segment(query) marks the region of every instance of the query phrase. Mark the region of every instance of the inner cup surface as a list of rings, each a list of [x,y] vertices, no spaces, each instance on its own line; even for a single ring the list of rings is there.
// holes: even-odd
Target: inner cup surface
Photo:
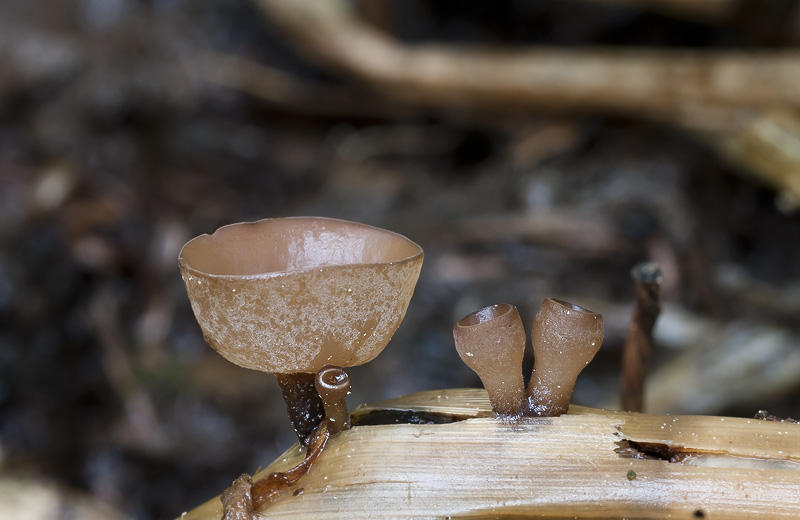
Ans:
[[[512,306],[508,304],[496,304],[478,310],[462,318],[456,325],[460,327],[469,327],[479,325],[505,315],[512,310]]]
[[[290,271],[302,271],[327,266],[353,264],[387,263],[405,260],[421,253],[421,248],[400,235],[362,224],[318,217],[295,217],[280,219],[268,219],[250,223],[238,224],[222,227],[212,234],[199,236],[185,245],[181,253],[181,258],[190,268],[206,274],[218,276],[251,276],[258,275],[271,276]]]

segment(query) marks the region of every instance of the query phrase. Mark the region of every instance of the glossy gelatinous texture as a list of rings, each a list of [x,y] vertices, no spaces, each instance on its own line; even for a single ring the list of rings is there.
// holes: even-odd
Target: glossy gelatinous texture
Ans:
[[[420,247],[401,235],[366,225],[339,220],[314,217],[292,217],[229,225],[221,228],[211,235],[202,235],[188,242],[180,253],[179,264],[193,310],[208,343],[227,359],[240,366],[275,373],[316,372],[325,365],[352,366],[363,364],[377,356],[389,340],[404,316],[421,268],[423,253]]]
[[[317,374],[315,380],[316,389],[324,404],[325,415],[329,422],[328,427],[332,435],[351,428],[350,417],[345,399],[351,388],[350,376],[342,368],[328,365],[322,368]]]
[[[315,374],[300,372],[291,374],[274,373],[281,391],[282,396],[287,408],[287,413],[301,444],[306,445],[307,440],[325,416],[324,404],[315,387]]]
[[[601,346],[604,332],[602,316],[592,311],[567,302],[551,298],[546,298],[538,311],[533,324],[531,334],[535,358],[533,372],[529,386],[530,406],[531,414],[537,416],[556,416],[566,413],[578,374],[593,358]]]
[[[522,376],[522,364],[525,346],[525,331],[516,306],[508,304],[500,304],[483,308],[468,315],[455,324],[453,333],[457,351],[462,360],[479,376],[487,391],[495,413],[505,416],[519,416],[523,411],[525,404],[524,382]]]

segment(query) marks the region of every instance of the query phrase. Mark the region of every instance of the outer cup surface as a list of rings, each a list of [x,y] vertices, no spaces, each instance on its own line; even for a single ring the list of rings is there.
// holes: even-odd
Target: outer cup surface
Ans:
[[[324,365],[355,366],[371,360],[381,352],[403,319],[421,269],[423,251],[418,245],[398,234],[362,224],[318,217],[291,217],[224,226],[211,235],[202,235],[188,242],[180,253],[179,264],[193,310],[207,342],[225,358],[240,366],[275,373],[316,372]]]

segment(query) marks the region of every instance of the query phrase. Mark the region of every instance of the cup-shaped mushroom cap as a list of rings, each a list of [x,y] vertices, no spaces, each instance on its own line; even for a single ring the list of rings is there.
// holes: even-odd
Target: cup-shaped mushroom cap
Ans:
[[[207,342],[228,360],[243,367],[274,373],[318,372],[324,365],[353,366],[368,362],[381,352],[403,319],[421,269],[423,251],[419,246],[399,234],[357,223],[318,217],[291,217],[224,226],[211,235],[201,235],[188,242],[180,253],[179,264],[193,310]]]
[[[534,352],[534,367],[530,385],[532,414],[550,416],[559,415],[567,411],[574,385],[579,373],[593,358],[601,346],[604,333],[602,315],[568,302],[546,297],[537,313],[532,328],[531,335]]]
[[[522,364],[526,340],[524,328],[516,306],[508,304],[500,304],[483,308],[468,315],[455,324],[453,333],[457,351],[462,360],[478,375],[489,395],[493,410],[500,415],[513,416],[522,414],[525,401],[524,385],[522,375]]]

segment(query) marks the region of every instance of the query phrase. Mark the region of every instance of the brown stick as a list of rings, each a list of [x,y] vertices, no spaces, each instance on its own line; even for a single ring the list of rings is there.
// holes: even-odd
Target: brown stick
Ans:
[[[596,3],[602,3],[662,13],[668,15],[695,21],[711,23],[722,23],[731,17],[736,6],[736,0],[590,0]]]
[[[621,405],[623,410],[639,412],[643,411],[644,384],[653,344],[653,328],[660,310],[659,294],[662,275],[661,269],[654,263],[644,262],[636,265],[630,272],[636,286],[636,302],[627,337],[623,348],[621,384]]]
[[[800,51],[722,52],[637,50],[532,48],[511,50],[484,49],[427,45],[405,45],[357,20],[346,4],[338,1],[319,2],[304,0],[256,0],[271,22],[286,35],[295,49],[317,64],[355,78],[394,99],[427,106],[491,110],[600,110],[654,118],[697,129],[720,129],[739,120],[742,108],[759,108],[781,105],[800,107]]]
[[[597,111],[658,120],[689,130],[736,163],[744,163],[753,173],[781,191],[780,208],[788,211],[800,207],[800,162],[793,148],[800,135],[794,125],[784,125],[786,119],[798,119],[790,111],[800,106],[800,54],[797,50],[741,51],[580,49],[532,48],[502,49],[468,48],[463,46],[405,45],[356,18],[348,4],[341,0],[254,0],[297,51],[322,67],[356,79],[379,94],[407,107],[457,111],[463,118],[471,115],[522,114],[527,110],[570,111]],[[298,104],[297,96],[286,80],[251,66],[244,75],[204,75],[216,82],[233,85],[270,100]],[[700,12],[728,15],[736,5],[730,1],[640,0],[644,4],[687,12],[687,8]],[[781,137],[771,130],[780,127]],[[764,155],[760,150],[775,150]],[[303,107],[314,105],[300,101]]]

